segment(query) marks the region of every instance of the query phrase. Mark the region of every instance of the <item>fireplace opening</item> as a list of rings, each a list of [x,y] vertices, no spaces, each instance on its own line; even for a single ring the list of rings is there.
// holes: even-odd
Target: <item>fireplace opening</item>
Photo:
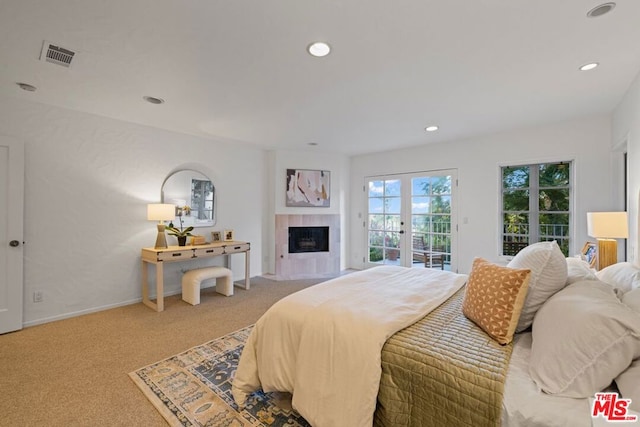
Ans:
[[[329,226],[320,226],[318,227],[288,227],[289,237],[289,253],[316,252],[329,252]]]

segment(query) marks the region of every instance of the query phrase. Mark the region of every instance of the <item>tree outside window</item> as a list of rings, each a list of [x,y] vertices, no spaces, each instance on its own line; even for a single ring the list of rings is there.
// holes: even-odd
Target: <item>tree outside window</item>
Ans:
[[[570,178],[571,162],[560,162],[517,166],[502,167],[502,219],[503,227],[502,238],[503,244],[502,255],[513,256],[527,245],[542,241],[556,241],[564,254],[568,257],[571,234],[570,229],[570,217],[571,213],[570,198],[571,185]]]
[[[425,248],[428,252],[434,252],[443,253],[447,264],[451,262],[451,201],[452,187],[451,176],[426,176],[412,179],[412,233],[424,242]]]

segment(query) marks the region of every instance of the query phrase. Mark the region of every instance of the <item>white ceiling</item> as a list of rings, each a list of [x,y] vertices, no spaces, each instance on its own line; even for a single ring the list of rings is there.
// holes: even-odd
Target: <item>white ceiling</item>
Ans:
[[[640,69],[640,0],[617,0],[613,11],[598,18],[586,18],[586,12],[606,0],[251,0],[0,0],[0,94],[204,137],[272,149],[308,149],[356,154],[454,140],[525,126],[532,126],[612,111]],[[70,70],[38,60],[44,40],[79,52]],[[318,39],[330,43],[333,52],[325,58],[310,57],[305,46]],[[595,60],[601,65],[591,72],[579,72],[578,66]],[[167,103],[153,106],[141,98],[146,95],[163,98]],[[21,91],[15,82],[27,82],[38,87],[36,92]],[[424,127],[435,123],[440,131],[426,134]]]

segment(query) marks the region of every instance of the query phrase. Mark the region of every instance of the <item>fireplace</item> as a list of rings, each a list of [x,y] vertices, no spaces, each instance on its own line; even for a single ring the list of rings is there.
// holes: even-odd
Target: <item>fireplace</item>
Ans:
[[[340,273],[341,263],[341,223],[339,214],[277,214],[276,218],[275,239],[275,275],[278,280],[292,280],[312,278],[333,277]],[[319,241],[324,238],[324,243]]]
[[[310,227],[288,227],[289,237],[289,253],[325,252],[329,252],[329,226],[312,226]]]

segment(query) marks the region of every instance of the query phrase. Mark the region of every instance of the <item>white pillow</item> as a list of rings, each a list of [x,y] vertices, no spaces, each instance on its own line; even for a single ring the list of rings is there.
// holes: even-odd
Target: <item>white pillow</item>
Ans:
[[[623,398],[632,400],[630,408],[635,411],[640,412],[640,359],[636,359],[631,366],[616,378],[616,383]],[[623,295],[622,302],[636,312],[640,313],[640,287],[632,290]]]
[[[640,288],[636,288],[624,294],[622,298],[622,302],[626,305],[631,308],[635,311],[640,313]]]
[[[621,374],[615,380],[619,391],[623,398],[632,400],[630,408],[635,411],[640,412],[640,359],[637,359]]]
[[[613,264],[597,272],[596,276],[601,280],[620,290],[623,294],[640,286],[640,268],[639,268],[628,262],[621,262],[619,263]]]
[[[610,285],[597,280],[590,280],[573,283],[560,291],[549,299],[538,312],[533,323],[531,356],[529,370],[531,376],[541,390],[547,393],[566,397],[581,398],[592,397],[595,393],[610,385],[617,376],[628,368],[634,359],[640,357],[640,313],[635,312],[621,302]]]
[[[596,280],[597,278],[594,271],[586,261],[576,257],[570,257],[566,259],[568,270],[566,285],[571,284],[583,280]]]
[[[531,274],[528,291],[519,321],[515,332],[520,332],[531,326],[536,312],[549,297],[564,287],[567,279],[567,263],[564,255],[555,241],[550,242],[540,242],[529,245],[523,249],[506,265],[511,268],[531,270]]]

